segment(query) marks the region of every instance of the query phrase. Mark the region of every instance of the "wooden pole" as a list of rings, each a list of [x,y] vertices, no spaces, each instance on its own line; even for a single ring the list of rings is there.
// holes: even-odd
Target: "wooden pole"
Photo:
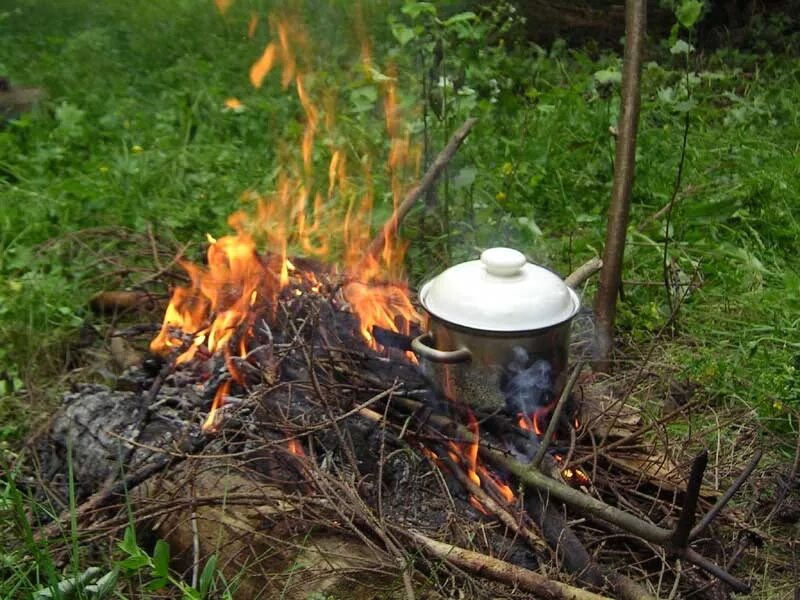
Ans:
[[[608,372],[614,336],[614,324],[628,221],[632,186],[634,177],[636,140],[640,103],[640,82],[644,36],[646,29],[646,0],[626,0],[626,32],[622,79],[621,106],[619,120],[611,204],[609,210],[606,241],[603,257],[603,263],[594,308],[597,324],[597,354],[593,366],[595,371]]]

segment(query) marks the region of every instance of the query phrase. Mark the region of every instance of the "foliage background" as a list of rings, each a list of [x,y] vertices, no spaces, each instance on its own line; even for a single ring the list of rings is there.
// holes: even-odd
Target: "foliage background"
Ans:
[[[48,100],[0,128],[0,440],[18,441],[29,429],[31,413],[50,411],[69,371],[82,378],[103,323],[86,308],[88,296],[106,287],[136,283],[132,274],[108,274],[106,256],[139,267],[144,259],[131,251],[132,239],[151,230],[160,242],[196,242],[187,253],[199,259],[204,233],[225,234],[226,220],[247,188],[270,189],[280,170],[281,140],[298,138],[300,106],[274,81],[255,91],[246,75],[270,35],[263,26],[251,41],[244,33],[251,10],[266,12],[280,3],[241,0],[222,18],[209,1],[153,0],[147,3],[19,0],[0,3],[0,71],[17,84],[45,87]],[[620,358],[637,361],[657,347],[656,373],[705,395],[710,407],[746,406],[776,433],[797,434],[800,356],[800,260],[797,253],[800,220],[800,39],[791,14],[757,16],[744,45],[707,49],[677,22],[669,39],[651,39],[643,75],[643,96],[633,204],[619,318]],[[411,243],[407,263],[412,284],[491,245],[509,245],[563,273],[601,251],[613,166],[613,128],[617,123],[620,48],[568,47],[558,40],[546,49],[526,40],[524,18],[504,0],[479,9],[464,3],[375,0],[362,6],[377,66],[396,68],[410,129],[430,159],[465,117],[481,119],[434,194],[410,216],[403,231]],[[292,2],[312,32],[317,89],[339,88],[339,131],[359,148],[385,152],[376,79],[360,68],[352,2]],[[234,95],[248,107],[243,112],[225,111],[223,102]],[[670,218],[652,218],[675,194],[677,199]],[[689,124],[682,177],[675,187],[687,119]],[[387,174],[376,173],[376,188],[387,190]],[[385,193],[375,223],[389,213]],[[75,236],[88,228],[96,235]]]

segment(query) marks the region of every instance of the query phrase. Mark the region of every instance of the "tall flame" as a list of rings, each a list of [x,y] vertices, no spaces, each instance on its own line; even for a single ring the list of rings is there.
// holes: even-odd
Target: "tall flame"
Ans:
[[[291,274],[290,249],[309,256],[332,260],[334,251],[342,253],[345,284],[341,290],[354,313],[360,318],[360,333],[372,347],[378,347],[372,332],[374,327],[407,334],[411,323],[421,321],[403,282],[403,259],[405,247],[394,230],[387,238],[379,256],[369,256],[374,193],[370,157],[356,148],[354,163],[358,165],[359,185],[352,185],[349,170],[353,149],[336,134],[336,98],[332,89],[318,93],[311,84],[315,79],[305,66],[311,45],[307,32],[294,18],[268,19],[272,38],[249,70],[250,83],[256,88],[266,85],[271,71],[280,69],[280,86],[294,90],[302,116],[303,129],[296,152],[288,148],[279,153],[285,158],[273,190],[268,193],[248,189],[242,196],[243,207],[229,216],[228,223],[235,233],[218,239],[209,238],[206,267],[186,262],[180,263],[190,276],[190,285],[174,289],[159,335],[151,342],[151,350],[162,353],[176,352],[178,364],[188,361],[201,350],[208,353],[223,353],[234,381],[240,380],[230,359],[234,353],[243,357],[247,351],[245,340],[254,311],[273,306],[281,290],[289,283]],[[408,130],[402,123],[394,70],[390,74],[370,83],[384,92],[383,109],[388,145],[386,172],[389,178],[393,207],[397,207],[409,181],[413,181],[418,170],[420,153],[411,143]],[[366,76],[372,77],[373,67],[365,37],[360,47]],[[247,33],[251,38],[258,23],[258,15],[251,15]],[[227,108],[242,108],[240,101],[228,99]],[[223,14],[232,3],[219,1],[217,6]],[[319,181],[321,172],[327,175],[325,182]]]

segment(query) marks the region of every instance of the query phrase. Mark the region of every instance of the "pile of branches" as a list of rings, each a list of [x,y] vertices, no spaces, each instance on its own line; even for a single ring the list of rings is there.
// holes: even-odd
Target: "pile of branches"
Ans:
[[[569,440],[538,440],[502,411],[475,414],[480,425],[479,460],[514,489],[510,502],[472,480],[453,448],[463,453],[475,438],[464,417],[469,398],[459,407],[443,401],[402,351],[368,349],[334,279],[318,268],[316,278],[327,283],[317,292],[287,288],[272,315],[261,320],[259,344],[238,367],[247,374],[247,386],[233,386],[213,432],[200,429],[209,401],[226,377],[223,359],[213,355],[176,368],[173,356],[131,367],[112,390],[98,385],[80,388],[65,397],[65,407],[28,447],[26,484],[61,517],[31,514],[40,538],[56,538],[72,517],[76,518],[83,542],[101,544],[119,534],[132,517],[140,531],[169,541],[178,567],[192,581],[210,554],[216,554],[227,580],[237,579],[241,597],[306,597],[316,591],[347,597],[466,597],[649,598],[674,588],[716,598],[748,586],[729,573],[748,548],[746,536],[728,556],[721,541],[748,526],[739,514],[726,511],[713,538],[707,528],[756,466],[758,454],[724,495],[703,485],[706,453],[687,461],[684,448],[671,448],[664,427],[691,414],[691,400],[650,423],[628,405],[631,381],[597,380],[577,367],[563,395],[581,398],[580,427]],[[69,511],[65,459],[69,453],[80,503],[75,514]],[[561,472],[582,467],[590,478],[580,490],[565,485]],[[549,446],[560,446],[561,465],[552,458]]]

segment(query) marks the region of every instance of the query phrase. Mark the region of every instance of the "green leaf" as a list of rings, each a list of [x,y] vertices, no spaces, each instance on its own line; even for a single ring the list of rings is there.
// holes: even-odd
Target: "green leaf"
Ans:
[[[137,543],[135,530],[133,526],[129,525],[124,532],[123,541],[118,543],[118,547],[124,552],[132,556],[141,554],[142,552]]]
[[[472,185],[476,178],[476,168],[467,166],[461,169],[452,179],[452,186],[454,190],[466,188]]]
[[[155,591],[160,590],[166,587],[169,582],[169,579],[158,577],[160,578],[154,579],[149,582],[144,586],[147,591]]]
[[[381,83],[391,81],[395,81],[396,78],[388,76],[382,73],[373,67],[370,67],[369,71],[370,77],[372,81]]]
[[[150,564],[150,560],[148,556],[142,554],[138,555],[132,555],[118,563],[117,566],[122,569],[130,571],[138,571]]]
[[[698,20],[703,8],[703,2],[699,0],[683,0],[676,8],[675,13],[678,20],[685,28],[690,29],[695,25]]]
[[[396,40],[400,43],[401,46],[405,46],[409,42],[417,36],[414,29],[394,19],[390,24],[391,31]]]
[[[165,540],[159,539],[156,543],[155,548],[153,553],[154,573],[157,577],[163,578],[167,578],[169,574],[169,567],[170,547]]]
[[[542,231],[536,223],[533,218],[525,217],[519,217],[518,220],[519,224],[527,228],[534,236],[538,237],[542,235]]]
[[[365,112],[373,108],[378,98],[378,93],[376,87],[369,85],[371,86],[364,86],[353,89],[350,93],[350,100],[353,106],[354,112]]]
[[[657,93],[657,96],[660,101],[666,104],[672,104],[675,102],[676,96],[674,88],[670,86],[662,88],[660,88]]]
[[[111,571],[99,579],[93,584],[89,585],[84,588],[85,593],[93,600],[101,600],[112,593],[116,587],[116,584],[119,576],[119,572],[116,568]]]
[[[210,589],[216,572],[217,558],[214,553],[207,561],[199,578],[198,584],[201,597],[205,598],[205,597]]]
[[[621,71],[614,69],[604,69],[594,73],[594,78],[598,85],[606,85],[619,84],[621,81]]]
[[[408,15],[413,18],[417,18],[420,14],[425,13],[436,15],[437,11],[434,4],[429,2],[406,2],[401,10],[403,13]]]
[[[679,38],[675,43],[670,49],[671,54],[675,55],[680,54],[688,54],[694,51],[694,46]]]
[[[458,23],[470,21],[477,20],[477,15],[473,12],[469,11],[465,11],[454,15],[443,22],[443,25],[446,27]]]

